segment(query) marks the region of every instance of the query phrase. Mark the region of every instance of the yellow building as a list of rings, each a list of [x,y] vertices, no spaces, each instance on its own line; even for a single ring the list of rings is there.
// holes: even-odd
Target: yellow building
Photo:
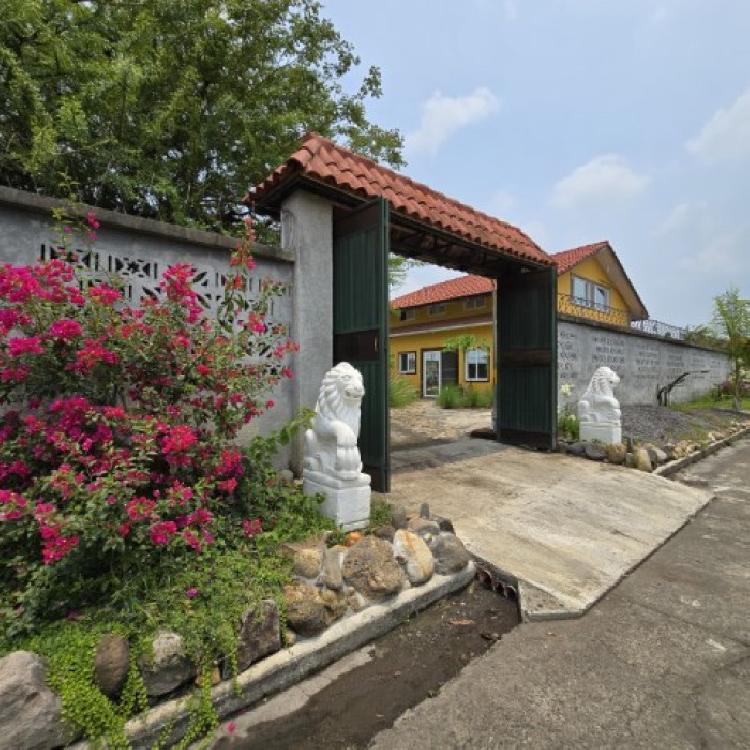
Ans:
[[[443,386],[451,384],[486,389],[494,384],[493,304],[494,281],[483,277],[468,275],[429,286],[396,298],[391,303],[390,348],[394,371],[417,388],[422,397],[436,397]],[[632,321],[645,319],[649,314],[608,241],[559,252],[553,255],[558,265],[558,314],[595,320],[609,325],[629,327]]]

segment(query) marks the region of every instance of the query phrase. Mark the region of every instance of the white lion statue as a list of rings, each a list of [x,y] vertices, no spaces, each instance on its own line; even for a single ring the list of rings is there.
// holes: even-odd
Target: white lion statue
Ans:
[[[360,427],[361,405],[365,392],[361,373],[347,362],[341,362],[328,371],[322,381],[312,426],[305,434],[305,449],[304,468],[313,471],[317,471],[345,481],[358,479],[362,471],[362,463],[357,443]]]
[[[578,418],[580,423],[620,423],[621,413],[619,401],[613,396],[613,388],[620,383],[620,378],[613,370],[605,366],[596,369],[585,392],[578,403]]]

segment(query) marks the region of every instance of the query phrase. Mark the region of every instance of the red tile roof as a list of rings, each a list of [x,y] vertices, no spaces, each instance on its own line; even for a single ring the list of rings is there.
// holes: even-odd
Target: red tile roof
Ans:
[[[546,264],[552,264],[550,257],[528,236],[514,226],[476,210],[336,144],[312,132],[304,138],[298,150],[259,185],[254,194],[250,193],[244,198],[246,202],[255,200],[260,207],[274,203],[271,194],[285,181],[299,175],[363,198],[386,198],[393,211],[428,224],[434,228],[454,234],[472,242],[516,257]]]
[[[476,275],[466,275],[461,277],[431,285],[407,294],[401,295],[391,301],[391,307],[398,309],[409,308],[429,304],[433,304],[450,300],[492,292],[494,288],[494,280]]]
[[[555,253],[551,256],[558,266],[558,275],[562,275],[571,269],[583,260],[594,255],[601,250],[609,246],[609,242],[603,241],[569,249]]]

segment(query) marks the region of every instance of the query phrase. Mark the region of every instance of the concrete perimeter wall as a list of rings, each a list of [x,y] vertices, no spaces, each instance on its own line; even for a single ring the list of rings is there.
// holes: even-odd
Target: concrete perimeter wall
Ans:
[[[708,372],[691,375],[672,391],[671,398],[674,402],[683,402],[705,394],[713,387],[727,379],[730,371],[729,359],[723,353],[664,338],[636,332],[624,332],[601,325],[558,319],[558,386],[572,384],[572,392],[569,396],[559,395],[559,408],[568,403],[574,407],[586,389],[594,370],[601,366],[608,366],[619,375],[621,382],[614,394],[624,405],[656,404],[656,388],[665,385],[684,372],[708,370]]]
[[[100,209],[93,209],[101,224],[92,254],[81,253],[81,262],[86,269],[104,276],[112,272],[118,273],[127,283],[126,291],[135,305],[147,291],[157,289],[160,276],[169,265],[179,262],[191,263],[195,268],[194,286],[207,310],[213,311],[223,297],[225,276],[231,251],[237,240],[219,234],[186,228]],[[56,245],[51,213],[52,208],[62,203],[27,192],[0,187],[0,263],[26,264],[49,258]],[[251,296],[258,293],[261,279],[271,278],[291,286],[294,279],[294,252],[256,245],[253,252],[257,265],[253,274]],[[282,426],[294,415],[294,381],[283,380],[270,396],[275,402],[275,407],[252,423],[241,434],[241,443],[256,434],[265,434]],[[270,318],[294,329],[292,295],[288,293],[274,300]],[[278,461],[285,466],[288,462],[288,450]]]

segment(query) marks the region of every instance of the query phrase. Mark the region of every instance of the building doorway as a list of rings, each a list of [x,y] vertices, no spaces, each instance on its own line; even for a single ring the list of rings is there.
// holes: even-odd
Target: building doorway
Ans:
[[[440,392],[442,386],[441,369],[441,350],[427,350],[422,353],[423,362],[422,369],[423,374],[422,381],[422,396],[425,398],[437,398]]]

